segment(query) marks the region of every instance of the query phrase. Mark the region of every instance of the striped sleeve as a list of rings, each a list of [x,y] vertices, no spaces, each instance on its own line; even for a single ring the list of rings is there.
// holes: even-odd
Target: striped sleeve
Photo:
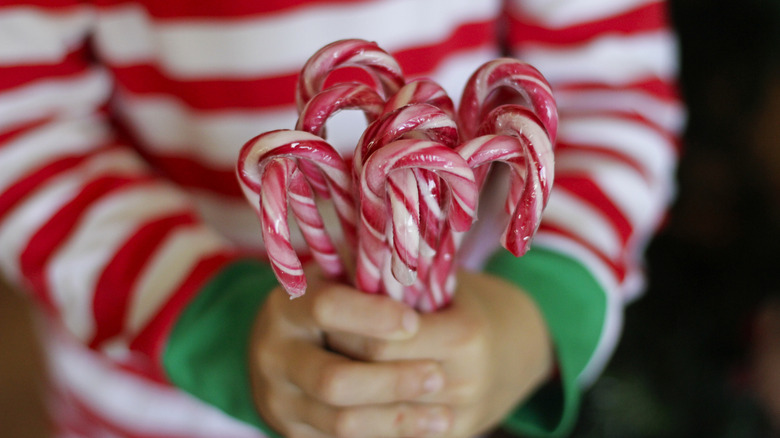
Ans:
[[[644,280],[642,255],[650,238],[662,223],[674,191],[674,177],[678,152],[677,138],[684,116],[675,88],[677,55],[675,39],[668,25],[666,4],[658,1],[638,0],[562,1],[520,0],[507,2],[508,36],[511,53],[537,67],[550,80],[559,106],[560,121],[556,154],[555,185],[531,252],[520,260],[497,254],[488,269],[516,281],[535,296],[547,318],[560,361],[563,396],[556,417],[541,421],[531,402],[509,425],[527,433],[563,432],[572,423],[581,386],[592,382],[601,372],[617,341],[624,304],[642,290]]]
[[[179,188],[156,175],[134,149],[119,141],[109,122],[107,107],[113,84],[105,69],[93,63],[88,43],[96,12],[83,2],[61,0],[36,6],[7,4],[0,7],[0,143],[0,267],[5,278],[27,292],[76,339],[123,367],[128,367],[159,381],[166,381],[161,357],[169,331],[184,306],[215,273],[237,258],[235,250],[201,221],[188,198]]]

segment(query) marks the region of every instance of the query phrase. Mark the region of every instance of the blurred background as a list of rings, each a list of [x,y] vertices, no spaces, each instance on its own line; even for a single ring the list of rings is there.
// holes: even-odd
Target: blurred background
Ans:
[[[649,288],[646,295],[627,309],[623,338],[608,370],[587,395],[575,437],[780,437],[780,191],[780,1],[776,0],[677,0],[671,2],[673,19],[681,41],[682,93],[689,110],[688,126],[683,141],[684,154],[679,173],[679,193],[665,229],[653,242],[648,253]],[[775,427],[772,431],[770,412],[773,408]]]
[[[653,241],[648,254],[649,289],[646,295],[628,308],[623,339],[608,369],[585,397],[581,417],[573,436],[581,438],[642,437],[780,437],[780,272],[780,128],[780,0],[676,0],[671,2],[673,19],[681,39],[682,92],[689,108],[689,121],[683,142],[684,155],[679,172],[680,192],[664,231]],[[0,438],[45,438],[43,414],[43,367],[26,302],[0,285]]]

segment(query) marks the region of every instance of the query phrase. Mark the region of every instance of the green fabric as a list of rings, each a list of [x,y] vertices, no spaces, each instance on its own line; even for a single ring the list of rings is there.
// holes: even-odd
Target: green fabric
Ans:
[[[508,280],[521,287],[531,295],[539,307],[547,323],[556,349],[560,378],[542,388],[527,402],[514,411],[504,423],[504,427],[514,433],[531,436],[563,436],[570,432],[577,417],[581,396],[578,378],[590,360],[600,340],[606,315],[607,300],[605,292],[588,270],[577,261],[565,255],[536,246],[521,258],[516,258],[506,251],[499,251],[488,263],[486,271]]]
[[[204,287],[182,313],[173,330],[163,357],[163,364],[171,382],[175,385],[236,418],[260,428],[270,436],[280,437],[261,420],[254,406],[248,372],[248,348],[251,329],[256,313],[272,288],[277,284],[270,267],[255,261],[238,261],[224,268]]]

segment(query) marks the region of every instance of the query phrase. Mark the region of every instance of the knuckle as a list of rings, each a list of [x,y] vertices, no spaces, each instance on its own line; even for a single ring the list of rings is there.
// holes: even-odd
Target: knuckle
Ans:
[[[330,365],[321,369],[318,375],[315,385],[315,391],[317,396],[326,403],[333,405],[337,405],[342,404],[342,391],[348,370],[345,365],[340,364],[336,365]]]
[[[327,325],[330,319],[331,311],[332,306],[331,306],[328,294],[323,291],[320,293],[312,294],[311,300],[311,312],[314,322],[320,327]]]
[[[336,438],[358,438],[360,435],[357,425],[357,420],[355,411],[348,409],[338,409],[334,414],[334,428],[333,432]]]

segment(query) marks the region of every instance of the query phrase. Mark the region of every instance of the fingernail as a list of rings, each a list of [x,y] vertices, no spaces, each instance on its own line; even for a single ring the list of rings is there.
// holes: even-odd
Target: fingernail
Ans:
[[[442,388],[444,384],[444,380],[442,375],[438,372],[433,372],[424,380],[423,385],[423,389],[426,393],[430,393],[438,391]]]
[[[402,315],[402,321],[401,321],[403,329],[408,333],[416,333],[419,323],[419,319],[417,314],[412,310],[405,310]]]
[[[434,433],[441,433],[446,432],[449,428],[449,421],[445,416],[440,413],[436,413],[427,416],[424,420],[424,428],[428,431]]]

